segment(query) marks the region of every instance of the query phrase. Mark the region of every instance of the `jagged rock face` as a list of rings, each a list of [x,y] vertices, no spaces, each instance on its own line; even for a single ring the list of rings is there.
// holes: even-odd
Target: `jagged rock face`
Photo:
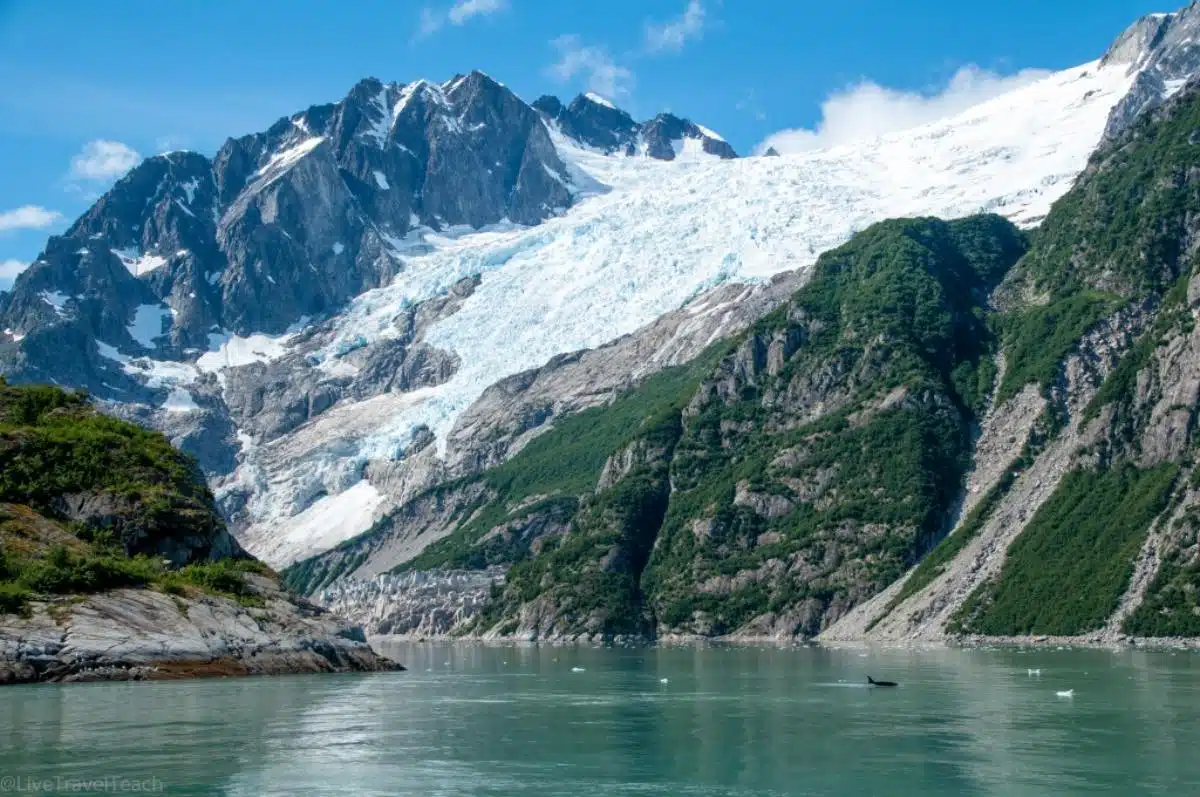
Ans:
[[[564,133],[578,141],[607,153],[623,152],[635,140],[640,127],[627,113],[595,95],[581,93],[568,106],[564,106],[555,96],[543,96],[534,103],[534,107],[558,124]]]
[[[566,135],[587,146],[609,154],[644,155],[660,160],[674,160],[690,141],[698,144],[702,152],[722,158],[736,158],[737,154],[729,144],[713,132],[690,121],[670,114],[661,114],[643,123],[635,122],[630,115],[596,94],[580,94],[566,107],[554,96],[542,96],[533,105]]]
[[[1143,112],[1158,105],[1178,92],[1200,66],[1200,5],[1194,2],[1178,12],[1167,14],[1150,14],[1138,20],[1117,39],[1100,62],[1101,67],[1127,64],[1130,74],[1137,73],[1134,84],[1127,95],[1112,110],[1104,134],[1105,141],[1114,140]]]
[[[564,168],[537,113],[500,84],[477,72],[440,86],[421,81],[405,86],[363,80],[338,104],[315,107],[275,124],[266,132],[228,141],[211,161],[196,153],[175,153],[149,158],[133,170],[60,237],[52,238],[43,254],[16,283],[0,324],[18,335],[33,333],[5,370],[16,376],[47,371],[33,338],[53,331],[52,345],[76,345],[74,360],[97,371],[104,369],[96,354],[72,339],[69,328],[135,355],[149,350],[180,357],[184,348],[206,348],[213,328],[239,334],[282,331],[300,319],[329,313],[348,299],[389,279],[403,264],[396,248],[413,225],[478,227],[503,220],[532,225],[572,205]],[[137,316],[139,306],[160,314],[143,325]],[[102,379],[78,380],[103,395]]]
[[[729,144],[712,133],[691,122],[669,114],[660,114],[642,126],[640,131],[643,144],[648,155],[663,160],[673,160],[680,150],[682,143],[687,140],[699,141],[704,152],[723,158],[734,158],[738,156]]]

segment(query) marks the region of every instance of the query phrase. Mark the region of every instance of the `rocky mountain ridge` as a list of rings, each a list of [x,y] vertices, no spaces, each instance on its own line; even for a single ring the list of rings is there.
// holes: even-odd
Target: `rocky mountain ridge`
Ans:
[[[1105,62],[1067,70],[949,119],[847,148],[798,156],[734,159],[715,133],[665,114],[640,124],[599,97],[525,103],[488,76],[475,72],[440,84],[363,81],[344,100],[293,115],[261,134],[229,141],[213,160],[181,153],[149,160],[126,178],[48,249],[0,304],[0,370],[14,379],[86,386],[111,413],[160,429],[197,456],[237,537],[251,550],[280,566],[404,518],[424,518],[412,502],[443,483],[448,492],[507,460],[573,413],[607,404],[666,367],[686,365],[713,343],[737,335],[802,284],[817,256],[885,217],[998,211],[1023,226],[1034,224],[1069,186],[1127,92],[1167,39],[1124,37]],[[401,563],[453,527],[401,525],[403,542],[362,572],[380,572]]]

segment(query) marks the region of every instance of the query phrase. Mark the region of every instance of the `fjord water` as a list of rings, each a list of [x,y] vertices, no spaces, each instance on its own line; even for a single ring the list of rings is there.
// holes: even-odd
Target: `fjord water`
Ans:
[[[1200,653],[1079,650],[885,650],[725,647],[622,649],[503,647],[402,644],[384,650],[411,668],[405,673],[234,679],[154,683],[20,686],[0,689],[0,788],[58,777],[157,779],[166,794],[209,795],[739,795],[1190,795],[1200,793]],[[901,682],[897,689],[865,689],[867,675]],[[1072,699],[1055,696],[1072,688]]]

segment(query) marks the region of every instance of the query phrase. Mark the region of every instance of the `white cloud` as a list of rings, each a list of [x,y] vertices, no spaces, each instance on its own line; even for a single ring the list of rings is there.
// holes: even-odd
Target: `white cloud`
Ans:
[[[436,33],[448,23],[455,26],[462,26],[474,18],[488,16],[507,9],[507,0],[459,0],[447,9],[424,7],[421,10],[416,38],[421,39]]]
[[[28,267],[29,263],[13,259],[8,259],[0,262],[0,291],[10,290],[17,276]]]
[[[87,143],[80,152],[72,158],[70,166],[70,177],[77,179],[103,181],[119,178],[135,166],[141,161],[141,155],[130,147],[120,142],[98,139]]]
[[[443,14],[430,8],[426,7],[421,9],[417,35],[418,38],[424,38],[431,35],[439,30],[445,23],[445,18]]]
[[[679,52],[689,40],[697,40],[702,37],[705,25],[705,10],[700,0],[689,0],[687,7],[679,17],[660,25],[647,23],[645,27],[645,48],[648,52],[655,53],[664,51]]]
[[[26,205],[9,211],[0,212],[0,232],[6,232],[27,229],[43,229],[56,223],[63,218],[61,213],[38,206]]]
[[[548,68],[549,74],[560,82],[567,82],[579,77],[583,78],[589,90],[610,98],[616,98],[628,95],[635,76],[630,69],[616,64],[604,48],[585,45],[577,35],[562,35],[550,43],[559,53],[559,60]]]
[[[895,90],[864,80],[829,96],[821,105],[821,119],[814,130],[801,128],[783,130],[771,135],[755,149],[760,153],[772,147],[782,154],[835,146],[911,128],[953,116],[975,105],[1040,79],[1050,73],[1044,70],[1028,69],[1005,77],[973,65],[968,65],[958,70],[943,89],[933,94]]]
[[[491,15],[504,9],[506,5],[505,0],[460,0],[450,8],[447,17],[451,24],[461,25],[474,17]]]

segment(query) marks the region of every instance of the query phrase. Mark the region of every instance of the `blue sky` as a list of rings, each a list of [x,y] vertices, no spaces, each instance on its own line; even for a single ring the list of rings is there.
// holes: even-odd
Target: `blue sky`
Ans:
[[[348,0],[207,0],[198,3],[151,0],[0,0],[0,142],[5,178],[0,184],[0,289],[40,251],[47,235],[62,230],[140,156],[180,147],[212,154],[226,137],[261,130],[282,115],[341,97],[362,76],[405,82],[422,76],[438,81],[479,67],[530,100],[546,92],[566,97],[597,88],[641,119],[667,109],[716,129],[744,154],[780,130],[802,131],[772,140],[799,146],[833,139],[863,125],[886,128],[944,113],[1030,75],[1021,70],[1065,68],[1097,58],[1120,31],[1142,13],[1174,9],[1148,0],[996,0],[980,4],[946,0],[841,0],[609,0],[600,4],[543,0]]]

